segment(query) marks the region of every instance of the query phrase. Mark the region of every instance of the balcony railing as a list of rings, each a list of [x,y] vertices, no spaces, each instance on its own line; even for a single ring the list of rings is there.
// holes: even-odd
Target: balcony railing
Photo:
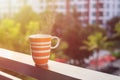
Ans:
[[[37,79],[38,80],[120,80],[120,77],[118,76],[116,76],[108,74],[95,71],[79,67],[74,66],[67,64],[57,62],[49,60],[48,65],[46,68],[40,67],[38,67],[34,66],[34,63],[32,59],[31,55],[27,55],[25,54],[12,51],[4,49],[0,49],[0,69],[2,73],[6,73],[4,74],[1,74],[0,72],[0,79],[5,80],[11,80],[11,78],[6,75],[7,73],[8,74],[16,78],[22,79],[26,77],[28,78],[24,79],[25,80],[30,80],[30,78],[32,78],[31,80]],[[18,79],[13,79],[16,80]]]

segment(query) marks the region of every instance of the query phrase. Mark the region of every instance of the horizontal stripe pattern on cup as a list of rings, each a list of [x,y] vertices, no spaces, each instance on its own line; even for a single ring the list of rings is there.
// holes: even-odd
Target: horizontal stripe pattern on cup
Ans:
[[[38,57],[33,56],[34,59],[48,59],[49,58],[49,54],[48,56],[44,56]]]
[[[52,44],[31,44],[31,46],[45,46],[50,45]]]
[[[30,38],[30,42],[47,42],[51,41],[51,38],[49,37],[47,38]]]
[[[47,64],[48,62],[48,58],[43,59],[39,59],[33,58],[34,61],[36,65]]]
[[[46,46],[51,45],[51,42],[31,42],[31,44],[30,42],[31,46]]]
[[[43,53],[50,52],[50,50],[32,50],[32,53]]]
[[[31,45],[31,48],[47,48],[51,47],[51,45],[39,46],[35,46]]]
[[[47,42],[29,42],[32,44],[51,44],[51,41]]]
[[[49,70],[48,69],[48,64],[46,63],[44,64],[35,64],[36,67],[40,67],[41,68]]]
[[[50,46],[31,46],[31,49],[34,50],[50,50]]]
[[[32,56],[38,57],[39,56],[46,56],[50,55],[50,52],[42,53],[43,54],[39,53],[34,53],[33,51]]]

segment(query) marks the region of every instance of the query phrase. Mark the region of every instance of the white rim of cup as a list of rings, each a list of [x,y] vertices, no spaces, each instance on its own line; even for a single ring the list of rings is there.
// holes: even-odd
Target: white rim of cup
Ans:
[[[28,37],[31,38],[47,38],[52,36],[48,34],[34,34]]]

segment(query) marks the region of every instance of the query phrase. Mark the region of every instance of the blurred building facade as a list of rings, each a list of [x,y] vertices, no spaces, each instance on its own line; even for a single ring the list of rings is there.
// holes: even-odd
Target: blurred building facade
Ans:
[[[58,12],[65,14],[69,14],[69,12],[73,12],[74,10],[73,11],[74,7],[75,7],[78,13],[80,13],[79,19],[80,19],[83,24],[87,24],[85,23],[92,24],[97,24],[104,25],[106,22],[108,20],[115,16],[120,16],[120,0],[39,0],[41,1],[40,6],[40,11],[43,11],[46,7],[47,6],[46,2],[49,1],[49,6],[51,5],[53,6],[54,5],[55,7],[55,11]],[[54,1],[54,4],[52,4],[52,1]]]
[[[70,13],[74,11],[74,9],[80,14],[79,16],[79,20],[84,24],[97,24],[104,25],[106,22],[108,20],[115,16],[120,16],[120,0],[0,0],[0,3],[3,3],[3,1],[9,4],[1,4],[0,7],[0,14],[3,15],[8,13],[8,14],[12,16],[16,12],[18,12],[20,8],[24,5],[31,5],[33,9],[34,10],[39,13],[45,11],[47,8],[52,9],[57,12],[69,15]]]
[[[4,18],[5,17],[6,17],[10,16],[8,17],[14,16],[14,13],[16,13],[20,10],[23,5],[23,1],[22,3],[23,0],[0,0],[0,19]]]

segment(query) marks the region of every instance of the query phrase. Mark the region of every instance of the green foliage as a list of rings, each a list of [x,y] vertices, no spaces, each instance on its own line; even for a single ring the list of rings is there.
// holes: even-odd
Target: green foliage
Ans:
[[[115,30],[118,36],[119,35],[120,37],[120,22],[118,22],[115,27]]]
[[[106,31],[110,33],[108,34],[114,35],[116,33],[115,28],[116,24],[120,21],[120,17],[118,16],[116,16],[111,19],[107,21]]]
[[[26,34],[24,35],[28,36],[32,34],[35,34],[40,32],[40,28],[39,23],[38,21],[31,21],[25,26],[26,28]]]
[[[64,50],[68,48],[68,46],[67,42],[66,42],[62,40],[61,41],[61,42],[58,48],[52,51],[50,58],[50,59],[55,60],[57,58],[66,59],[70,58],[64,53]]]
[[[108,44],[107,38],[105,35],[105,31],[97,25],[88,25],[87,27],[83,27],[81,26],[81,22],[78,20],[76,15],[79,13],[75,12],[68,17],[68,16],[60,14],[56,16],[56,14],[49,10],[47,10],[39,14],[35,13],[32,9],[32,8],[28,6],[24,6],[17,14],[16,13],[13,19],[9,19],[5,18],[6,19],[1,20],[0,25],[0,38],[1,36],[0,43],[0,47],[1,47],[17,51],[27,53],[29,54],[29,47],[28,36],[32,34],[41,33],[50,34],[58,36],[62,39],[61,42],[60,46],[56,49],[52,51],[51,59],[55,60],[55,57],[64,58],[68,58],[68,56],[72,58],[78,59],[82,59],[89,56],[92,52],[91,51],[83,50],[79,49],[80,45],[81,46],[87,45],[85,47],[89,50],[93,50],[97,48],[99,49],[108,48],[108,46],[112,45],[112,43],[110,41]],[[117,30],[120,28],[118,27],[115,29]],[[118,25],[115,26],[119,26],[119,23]],[[120,33],[119,31],[116,32]],[[53,45],[55,43],[54,41]],[[56,22],[55,20],[56,18]],[[58,54],[55,54],[56,53]]]
[[[15,21],[19,22],[23,25],[27,24],[29,21],[38,21],[39,19],[38,14],[34,12],[30,6],[25,6],[23,7],[22,7],[20,11],[16,14],[15,15],[14,20],[15,18]]]
[[[115,29],[114,29],[116,33],[113,34],[115,35],[112,35],[111,41],[115,42],[114,43],[114,48],[119,48],[120,50],[120,44],[119,46],[120,42],[120,22],[119,22],[115,25]]]
[[[87,45],[79,48],[82,49],[86,49],[90,51],[93,50],[91,51],[95,50],[106,49],[110,49],[111,47],[112,45],[113,47],[113,42],[107,41],[108,38],[106,36],[102,36],[104,35],[100,32],[96,32],[96,33],[89,36],[88,35],[88,40],[83,42],[85,43],[83,44]]]
[[[65,42],[66,40],[66,42],[68,46],[67,48],[63,50],[63,53],[70,57],[75,59],[82,60],[92,54],[92,51],[82,50],[84,49],[79,49],[80,46],[84,46],[86,44],[83,44],[83,41],[87,40],[87,37],[90,35],[94,34],[96,32],[100,32],[104,35],[106,34],[104,29],[99,27],[98,25],[89,25],[86,27],[81,26],[81,22],[78,19],[76,15],[79,13],[75,12],[74,13],[70,15],[70,17],[60,14],[57,15],[55,25],[54,23],[52,31],[53,35],[56,35],[63,39]],[[56,51],[56,53],[59,52],[61,51]]]
[[[24,28],[25,29],[23,34],[22,31],[24,29],[19,29],[22,30],[18,33],[20,33],[19,37],[20,35],[19,46],[20,46],[19,49],[16,50],[22,52],[26,53],[30,53],[29,48],[29,42],[28,37],[32,34],[36,34],[40,32],[39,22],[37,21],[31,21],[27,24],[26,25]],[[21,25],[21,27],[22,27],[22,26]]]
[[[54,22],[54,18],[55,18],[53,13],[49,11],[46,10],[46,11],[40,14],[38,14],[32,10],[33,9],[29,6],[25,6],[27,5],[23,6],[19,12],[15,14],[16,15],[12,18],[8,18],[10,19],[6,18],[2,19],[0,23],[0,38],[1,36],[0,43],[0,47],[6,48],[12,50],[29,54],[30,53],[29,46],[29,41],[28,39],[29,35],[39,33],[50,33],[51,31],[52,26]]]
[[[0,41],[2,46],[6,48],[14,49],[16,46],[14,45],[17,45],[16,41],[18,41],[20,37],[19,38],[20,32],[20,24],[15,22],[14,20],[8,19],[3,19],[0,23],[0,34],[1,40]],[[3,44],[4,44],[4,45],[3,46]]]
[[[116,48],[113,52],[112,50],[112,55],[116,57],[116,58],[120,58],[120,50]]]
[[[39,28],[39,23],[34,21],[31,21],[26,27],[25,34],[23,34],[21,28],[21,24],[17,22],[13,21],[15,20],[9,19],[3,19],[0,23],[0,38],[1,36],[0,42],[0,46],[6,48],[17,51],[24,52],[28,53],[28,50],[29,48],[28,47],[27,37],[31,34],[38,32]],[[26,50],[27,47],[28,49],[27,48]]]
[[[76,17],[73,17],[75,16],[71,14],[71,15],[70,17],[60,14],[58,14],[56,18],[56,21],[54,25],[53,24],[52,34],[58,36],[64,41],[66,42],[67,46],[67,48],[65,48],[62,50],[58,50],[58,47],[55,52],[57,53],[59,52],[60,54],[63,53],[71,58],[78,59],[78,60],[82,60],[86,57],[87,57],[92,53],[84,50],[80,50],[79,47],[83,45],[83,40],[84,42],[85,38],[86,40],[89,33],[87,33],[88,31],[86,28],[81,26],[79,21],[78,21]],[[92,32],[91,30],[90,32]]]
[[[114,48],[115,49],[116,48],[120,48],[120,44],[119,46],[120,42],[120,17],[118,16],[119,17],[115,17],[108,21],[108,24],[107,31],[109,34],[109,41],[115,42],[114,43],[113,49]]]

